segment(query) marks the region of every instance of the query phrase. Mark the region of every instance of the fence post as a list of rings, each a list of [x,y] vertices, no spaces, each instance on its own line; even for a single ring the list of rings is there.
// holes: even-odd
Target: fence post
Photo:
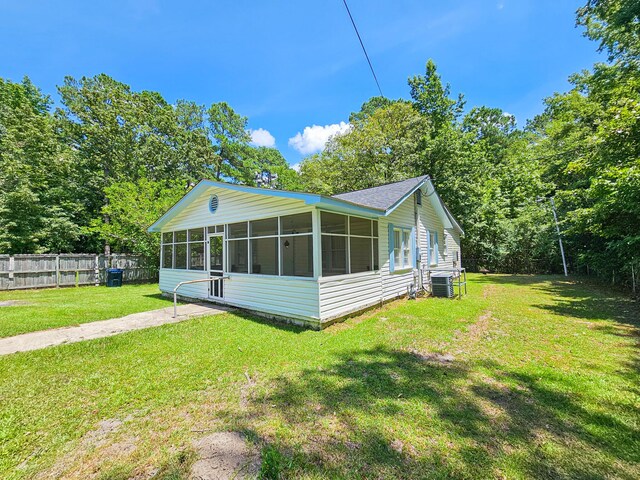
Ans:
[[[60,256],[58,253],[55,258],[55,266],[56,284],[56,288],[60,288]]]
[[[14,286],[14,279],[15,261],[14,256],[10,256],[9,259],[9,275],[8,279],[10,284],[8,287],[9,290],[13,284]]]
[[[95,257],[94,275],[95,287],[99,286],[100,282],[99,277],[99,256],[97,253]]]

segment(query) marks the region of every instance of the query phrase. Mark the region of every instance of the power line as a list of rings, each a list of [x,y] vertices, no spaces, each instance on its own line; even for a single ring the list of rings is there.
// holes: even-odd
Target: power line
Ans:
[[[379,83],[373,67],[365,47],[354,20],[349,8],[346,0],[342,0],[346,9],[352,24],[356,34],[358,38],[373,76],[376,84],[380,93],[380,96],[384,97]]]

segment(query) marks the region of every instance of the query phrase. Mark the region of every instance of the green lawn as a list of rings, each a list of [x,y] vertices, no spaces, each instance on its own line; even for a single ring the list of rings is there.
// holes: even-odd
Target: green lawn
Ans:
[[[92,287],[28,290],[0,291],[0,302],[11,300],[19,301],[17,305],[6,307],[0,307],[0,338],[28,332],[120,317],[134,313],[171,306],[171,300],[161,296],[157,284],[132,284],[116,288],[108,288],[103,286]]]
[[[42,477],[121,479],[133,477],[182,478],[193,456],[191,441],[211,432],[225,430],[242,431],[263,450],[270,466],[285,478],[640,478],[640,411],[639,314],[636,304],[599,288],[564,281],[561,277],[489,276],[472,276],[469,295],[461,301],[430,299],[394,302],[381,309],[319,332],[272,324],[236,314],[212,316],[107,338],[0,358],[0,479]]]

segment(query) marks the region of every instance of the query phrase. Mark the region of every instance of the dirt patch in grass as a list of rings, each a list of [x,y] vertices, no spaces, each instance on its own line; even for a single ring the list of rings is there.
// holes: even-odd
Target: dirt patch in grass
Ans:
[[[101,462],[89,460],[98,458],[102,461],[116,461],[130,456],[136,450],[139,437],[127,435],[122,427],[134,417],[130,415],[123,419],[113,418],[100,421],[94,429],[89,431],[80,439],[79,447],[73,450],[67,455],[60,458],[52,468],[48,475],[43,475],[38,478],[81,478]],[[75,471],[79,465],[82,465],[83,472]]]
[[[88,432],[82,439],[82,444],[84,447],[93,448],[101,446],[107,443],[109,436],[118,431],[123,424],[123,420],[114,418],[112,419],[107,419],[99,422],[97,428]]]
[[[196,440],[193,444],[197,455],[197,459],[192,467],[190,478],[194,480],[215,480],[254,478],[258,474],[260,467],[260,461],[259,454],[246,441],[242,435],[236,432],[218,432]]]
[[[488,332],[489,328],[489,324],[493,314],[491,311],[486,311],[480,316],[476,322],[469,326],[469,328],[465,335],[469,341],[477,341],[481,340],[484,335]]]
[[[240,405],[241,409],[246,410],[248,405],[251,393],[256,385],[255,373],[253,379],[249,374],[249,373],[245,371],[246,382],[241,386],[240,393]]]
[[[483,298],[485,299],[489,297],[494,295],[496,291],[496,285],[492,284],[487,284],[483,289]]]
[[[442,365],[449,365],[455,360],[454,356],[450,354],[430,353],[425,353],[414,349],[410,349],[409,352],[411,353],[421,360],[425,362],[432,363],[436,363]]]

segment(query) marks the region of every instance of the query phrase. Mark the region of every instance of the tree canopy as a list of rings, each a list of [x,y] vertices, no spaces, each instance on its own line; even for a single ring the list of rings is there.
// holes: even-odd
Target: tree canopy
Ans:
[[[58,109],[28,78],[16,83],[0,78],[0,253],[95,251],[107,247],[156,256],[158,239],[146,232],[146,227],[202,177],[255,186],[256,174],[266,170],[279,176],[271,187],[331,194],[371,187],[424,174],[430,175],[445,202],[464,227],[463,263],[509,272],[553,272],[561,269],[555,228],[547,199],[554,198],[570,266],[575,271],[594,270],[603,275],[639,268],[640,255],[640,3],[633,0],[589,0],[577,13],[576,24],[608,54],[608,61],[573,75],[569,91],[548,96],[543,112],[520,127],[513,116],[494,106],[467,106],[464,97],[443,80],[434,61],[427,60],[423,74],[408,78],[407,99],[371,98],[349,116],[349,129],[329,139],[323,150],[302,160],[299,174],[290,167],[278,149],[252,146],[247,128],[248,120],[223,101],[206,106],[185,99],[169,104],[158,92],[138,91],[106,75],[63,79]]]
[[[528,122],[525,128],[518,128],[514,117],[498,108],[482,106],[466,109],[463,94],[453,95],[450,86],[442,80],[433,61],[426,62],[425,73],[408,79],[410,102],[373,97],[351,116],[348,132],[330,139],[324,151],[302,162],[302,180],[307,189],[323,193],[336,193],[426,174],[431,176],[440,194],[466,231],[463,247],[464,257],[475,265],[508,272],[548,272],[561,270],[556,233],[547,199],[554,196],[572,270],[594,270],[604,275],[637,269],[640,262],[640,3],[630,0],[590,1],[577,12],[577,23],[585,28],[585,34],[609,54],[609,62],[594,65],[592,69],[572,75],[572,90],[547,97],[544,112]]]
[[[239,115],[226,102],[215,103],[207,107],[182,99],[172,106],[157,92],[133,91],[129,86],[101,73],[95,77],[76,79],[68,76],[59,88],[60,107],[52,111],[52,102],[26,78],[20,83],[0,79],[0,252],[14,253],[65,252],[93,252],[109,248],[157,256],[156,242],[145,229],[197,181],[204,178],[254,185],[256,173],[268,169],[279,175],[278,188],[299,188],[298,176],[276,149],[255,148],[250,143],[246,117]]]

